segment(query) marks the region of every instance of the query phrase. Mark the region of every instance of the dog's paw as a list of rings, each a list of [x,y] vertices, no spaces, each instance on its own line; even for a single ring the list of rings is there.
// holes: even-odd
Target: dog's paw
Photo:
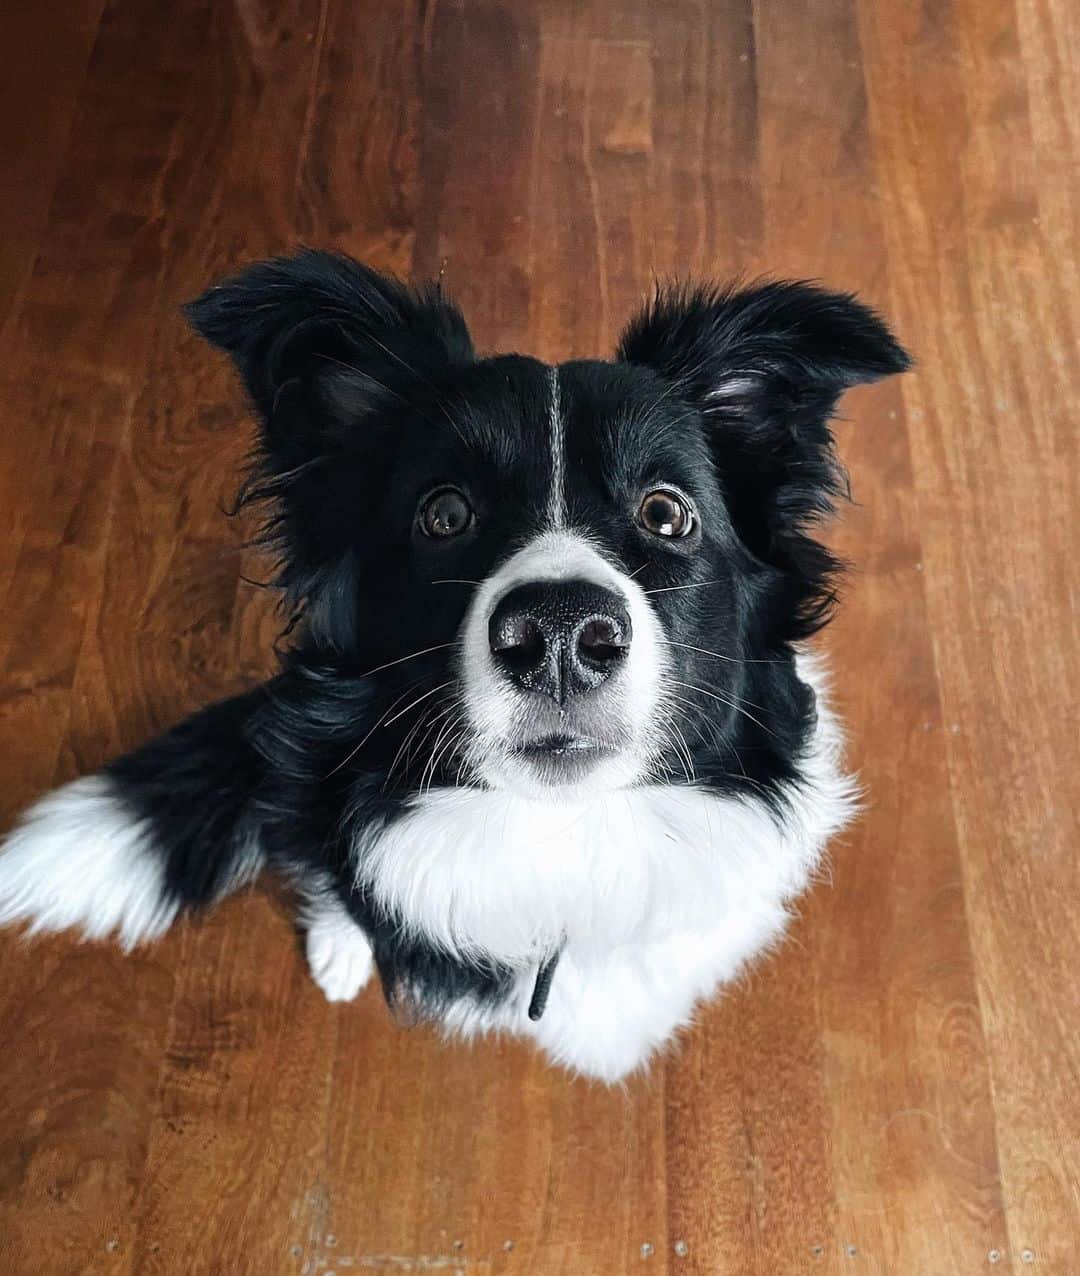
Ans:
[[[312,918],[306,933],[306,954],[312,976],[329,1002],[352,1001],[367,983],[373,971],[373,958],[369,942],[362,929],[342,910],[328,910]]]

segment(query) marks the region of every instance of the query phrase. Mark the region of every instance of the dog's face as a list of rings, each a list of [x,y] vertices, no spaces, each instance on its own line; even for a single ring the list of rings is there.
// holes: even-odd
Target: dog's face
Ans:
[[[282,559],[281,585],[304,613],[306,655],[366,676],[377,689],[368,753],[405,784],[462,783],[568,798],[653,780],[761,785],[797,748],[811,707],[793,675],[791,644],[821,625],[831,601],[832,558],[807,533],[842,484],[826,422],[845,386],[904,368],[907,359],[876,316],[853,300],[800,285],[769,284],[742,292],[664,292],[628,327],[615,362],[581,361],[551,367],[521,356],[476,357],[460,314],[433,290],[417,294],[342,257],[307,253],[256,267],[194,303],[189,312],[202,334],[234,355],[263,424],[261,459],[251,492],[272,501],[271,529]]]
[[[536,794],[550,786],[566,789],[624,787],[662,769],[673,748],[671,703],[684,662],[675,643],[705,643],[707,632],[737,633],[740,602],[734,565],[740,554],[701,429],[688,430],[662,379],[643,368],[582,362],[552,368],[523,358],[499,358],[480,364],[446,401],[461,430],[428,449],[424,466],[405,459],[399,481],[413,494],[410,596],[448,594],[446,633],[462,644],[451,662],[460,676],[471,770],[487,784]],[[702,585],[700,605],[675,606],[671,591]]]

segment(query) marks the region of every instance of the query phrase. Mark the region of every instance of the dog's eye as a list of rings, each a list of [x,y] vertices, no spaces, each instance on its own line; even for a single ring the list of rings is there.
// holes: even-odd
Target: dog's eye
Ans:
[[[455,488],[444,488],[427,497],[420,510],[419,522],[425,534],[433,538],[448,538],[456,536],[468,529],[474,520],[474,512],[465,496]]]
[[[685,537],[694,527],[694,517],[692,509],[684,497],[668,489],[656,489],[646,494],[639,507],[638,520],[642,528],[655,535],[672,538]]]

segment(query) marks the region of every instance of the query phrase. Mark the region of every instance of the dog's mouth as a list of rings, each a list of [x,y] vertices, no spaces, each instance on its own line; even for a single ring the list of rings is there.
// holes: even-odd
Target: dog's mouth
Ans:
[[[511,771],[527,789],[537,793],[550,789],[566,790],[598,776],[604,764],[617,760],[624,750],[624,744],[607,741],[592,735],[571,731],[556,731],[527,737],[506,748],[505,755]]]
[[[519,756],[533,760],[537,759],[541,760],[561,758],[567,755],[596,755],[613,752],[610,747],[589,736],[563,732],[553,733],[524,742],[518,749]]]

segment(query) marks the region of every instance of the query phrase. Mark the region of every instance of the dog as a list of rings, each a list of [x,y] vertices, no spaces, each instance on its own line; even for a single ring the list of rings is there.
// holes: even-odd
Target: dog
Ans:
[[[182,913],[205,908],[268,869],[292,888],[312,976],[330,1001],[353,1000],[377,969],[389,1008],[405,1022],[436,1021],[448,1034],[518,1033],[572,1071],[613,1084],[644,1065],[716,990],[783,934],[791,901],[812,882],[828,840],[852,818],[857,788],[842,766],[840,726],[827,704],[821,667],[806,644],[832,614],[840,565],[815,534],[847,487],[828,423],[845,388],[906,370],[910,360],[879,316],[854,298],[801,282],[766,281],[743,287],[662,285],[625,328],[614,359],[545,364],[523,355],[478,356],[460,310],[434,285],[415,289],[342,255],[307,250],[249,267],[185,308],[194,329],[233,360],[258,421],[258,445],[239,501],[260,507],[288,622],[278,673],[266,684],[200,711],[156,740],[44,798],[26,814],[0,851],[0,922],[118,939],[125,949],[160,936]]]

